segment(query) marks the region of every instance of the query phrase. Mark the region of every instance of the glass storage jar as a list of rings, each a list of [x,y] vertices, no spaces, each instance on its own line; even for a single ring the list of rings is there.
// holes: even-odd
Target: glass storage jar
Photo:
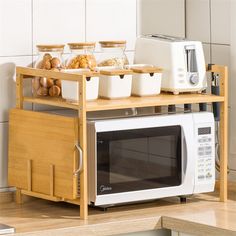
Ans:
[[[64,49],[64,45],[37,45],[38,53],[38,57],[35,64],[35,68],[55,71],[59,71],[64,68],[64,62],[63,64],[62,54]],[[53,97],[56,97],[61,95],[61,81],[55,79],[43,77],[36,77],[36,78],[32,80],[33,85],[32,83],[33,95],[36,96],[47,96],[49,95]]]
[[[100,41],[101,50],[102,52],[98,62],[98,67],[111,66],[119,67],[123,68],[125,64],[126,65],[129,64],[127,57],[125,53],[126,43],[126,41]]]
[[[90,69],[91,71],[95,70],[96,65],[97,67],[96,60],[94,55],[95,43],[93,42],[84,42],[82,43],[68,43],[69,46],[71,51],[71,54],[67,61],[66,65],[67,69]]]

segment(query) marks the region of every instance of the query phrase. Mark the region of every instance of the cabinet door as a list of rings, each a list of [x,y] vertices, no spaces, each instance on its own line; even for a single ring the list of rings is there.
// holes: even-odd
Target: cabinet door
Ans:
[[[210,43],[210,5],[209,0],[187,0],[186,3],[186,34],[188,39],[193,40],[198,40],[206,43]]]
[[[162,34],[181,37],[185,36],[185,0],[138,0],[138,35],[149,34]]]
[[[225,44],[230,44],[230,7],[231,1],[229,0],[213,0],[215,1],[211,1],[211,29],[212,39],[212,43]]]
[[[43,113],[21,110],[15,109],[10,111],[9,130],[9,184],[18,188],[32,192],[61,198],[74,199],[77,197],[77,179],[73,174],[77,167],[77,154],[75,151],[75,144],[78,132],[75,118],[54,115]]]

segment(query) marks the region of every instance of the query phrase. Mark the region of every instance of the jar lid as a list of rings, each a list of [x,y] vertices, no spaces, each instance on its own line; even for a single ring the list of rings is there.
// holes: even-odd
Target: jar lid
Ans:
[[[100,74],[109,76],[120,75],[129,75],[133,74],[132,70],[125,69],[121,69],[105,70],[106,69],[98,71],[100,72]]]
[[[66,45],[60,44],[56,45],[56,44],[54,45],[37,45],[35,46],[39,49],[38,50],[43,52],[44,51],[54,51],[63,50],[65,46]]]
[[[119,41],[101,41],[99,42],[102,47],[121,47],[126,45],[126,41],[121,40]]]
[[[133,72],[138,73],[161,73],[163,70],[161,68],[157,67],[145,66],[147,67],[138,67],[130,68]]]
[[[66,70],[62,70],[62,72],[73,74],[81,75],[85,75],[87,78],[90,77],[97,77],[99,76],[99,72],[97,71],[91,71],[88,69],[64,69]]]
[[[71,49],[78,49],[91,48],[95,48],[95,42],[80,42],[78,43],[68,43],[68,45],[70,48]]]

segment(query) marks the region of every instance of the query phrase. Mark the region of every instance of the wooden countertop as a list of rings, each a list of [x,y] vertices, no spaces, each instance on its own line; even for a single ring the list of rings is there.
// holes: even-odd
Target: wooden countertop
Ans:
[[[106,212],[96,209],[89,209],[89,219],[85,221],[79,219],[79,207],[70,204],[62,203],[57,203],[36,199],[27,202],[20,206],[13,203],[2,204],[0,207],[0,222],[6,224],[10,225],[16,228],[16,235],[24,235],[47,236],[51,235],[55,236],[68,235],[84,235],[88,236],[101,235],[112,235],[133,232],[145,231],[163,228],[171,229],[177,231],[198,235],[212,235],[216,236],[221,235],[236,235],[236,191],[230,193],[230,200],[226,203],[219,202],[214,194],[205,194],[197,195],[189,199],[187,204],[180,204],[177,198],[169,198],[152,202],[111,208]]]

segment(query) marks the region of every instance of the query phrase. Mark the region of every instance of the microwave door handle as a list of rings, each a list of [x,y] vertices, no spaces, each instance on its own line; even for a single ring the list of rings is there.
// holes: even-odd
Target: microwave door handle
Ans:
[[[79,157],[79,162],[78,169],[74,171],[73,175],[76,176],[79,174],[82,168],[83,164],[83,153],[81,147],[80,148],[79,144],[75,144],[75,146],[77,149],[79,153],[80,159]]]

